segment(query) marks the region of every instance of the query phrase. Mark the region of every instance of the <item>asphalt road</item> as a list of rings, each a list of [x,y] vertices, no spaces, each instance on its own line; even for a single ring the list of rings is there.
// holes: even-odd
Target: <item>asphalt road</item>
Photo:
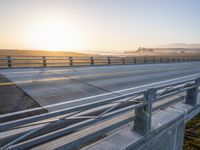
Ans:
[[[191,62],[189,63],[181,63],[159,64],[131,65],[102,66],[74,67],[65,67],[43,68],[25,68],[3,69],[0,70],[0,73],[15,83],[19,87],[36,101],[42,106],[47,108],[49,111],[61,109],[72,106],[86,103],[112,97],[115,96],[125,94],[139,90],[178,81],[196,77],[200,76],[200,62]],[[0,86],[4,86],[6,84],[13,84],[9,82],[8,83],[0,84]],[[53,107],[45,107],[48,105]]]

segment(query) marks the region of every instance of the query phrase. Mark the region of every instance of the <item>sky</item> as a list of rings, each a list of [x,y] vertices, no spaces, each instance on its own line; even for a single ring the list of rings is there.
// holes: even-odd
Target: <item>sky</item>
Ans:
[[[152,47],[158,45],[172,43],[200,43],[200,0],[0,0],[0,48],[29,49],[69,50],[76,51],[88,50],[95,51],[129,50],[136,49],[140,46],[147,47]]]

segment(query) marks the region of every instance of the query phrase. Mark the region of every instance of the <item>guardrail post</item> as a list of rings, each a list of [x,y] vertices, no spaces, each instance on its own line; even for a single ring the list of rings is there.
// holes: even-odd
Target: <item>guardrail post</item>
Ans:
[[[125,63],[125,59],[126,58],[122,57],[122,62],[123,66]]]
[[[12,63],[11,56],[7,56],[7,63],[9,64],[7,64],[10,69],[12,67]]]
[[[137,64],[137,61],[135,57],[134,58],[134,64]]]
[[[160,57],[160,63],[164,62],[163,61],[162,57],[161,59]]]
[[[155,63],[155,58],[153,58],[153,63]]]
[[[44,56],[42,56],[43,63],[43,67],[46,67],[46,57]]]
[[[69,60],[70,67],[71,66],[73,66],[73,59],[70,55]]]
[[[195,81],[194,85],[195,87],[191,89],[187,90],[187,94],[186,98],[185,103],[190,105],[195,106],[197,105],[198,92],[198,88],[200,85],[200,78],[197,78]]]
[[[108,61],[108,65],[112,64],[111,63],[111,61],[110,57],[107,57]]]
[[[144,64],[148,63],[147,62],[146,57],[144,57]]]
[[[94,65],[94,58],[92,57],[90,57],[91,63],[91,65]]]
[[[148,89],[144,94],[144,102],[146,105],[142,107],[140,107],[136,109],[135,110],[135,114],[136,120],[135,118],[133,130],[144,136],[148,134],[151,130],[152,113],[152,101],[155,100],[156,96],[156,90],[154,89]]]

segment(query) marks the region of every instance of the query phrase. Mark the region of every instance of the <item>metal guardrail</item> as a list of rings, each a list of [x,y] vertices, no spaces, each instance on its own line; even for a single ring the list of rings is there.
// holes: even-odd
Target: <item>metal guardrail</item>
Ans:
[[[200,77],[195,79],[193,79],[157,87],[151,89],[147,89],[137,92],[119,96],[94,102],[76,106],[56,111],[11,121],[0,124],[0,135],[5,134],[5,136],[7,132],[14,133],[9,136],[1,139],[1,149],[26,149],[42,143],[48,142],[48,141],[65,136],[69,136],[81,131],[83,133],[69,141],[65,141],[68,149],[72,149],[90,141],[91,140],[105,135],[109,132],[115,129],[134,122],[133,129],[143,136],[147,135],[151,130],[152,113],[153,111],[170,105],[178,101],[185,101],[185,103],[194,106],[198,105],[197,104],[198,89],[200,85]],[[6,117],[10,117],[32,111],[36,111],[44,108],[37,108],[33,109],[27,110],[15,113],[0,115],[0,120]],[[153,104],[168,100],[169,99],[171,100],[161,105],[154,107]],[[92,133],[85,132],[83,131],[88,128],[93,128]],[[27,129],[19,133],[15,132],[16,130],[25,128]],[[54,108],[54,105],[49,106]]]
[[[97,57],[98,56],[92,57],[78,57],[54,56],[0,56],[0,68],[24,67],[36,67],[65,66],[72,66],[93,65],[110,65],[119,64],[123,65],[128,64],[136,64],[157,63],[168,63],[183,62],[187,62],[200,61],[200,57],[190,57],[192,56],[184,57],[168,57],[148,56],[144,57],[140,56],[132,57],[105,57],[101,56]]]

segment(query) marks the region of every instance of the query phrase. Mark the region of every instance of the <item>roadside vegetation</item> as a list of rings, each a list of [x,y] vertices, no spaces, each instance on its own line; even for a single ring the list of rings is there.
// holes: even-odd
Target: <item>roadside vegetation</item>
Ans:
[[[197,116],[187,123],[185,131],[185,136],[184,141],[183,150],[200,150],[200,112]]]

